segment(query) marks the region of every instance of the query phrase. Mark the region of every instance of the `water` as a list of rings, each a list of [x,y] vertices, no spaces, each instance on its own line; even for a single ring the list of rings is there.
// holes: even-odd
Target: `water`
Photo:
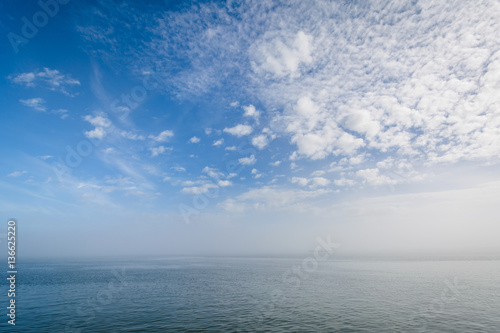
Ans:
[[[7,325],[4,313],[0,331],[19,332],[284,332],[500,332],[500,261],[330,261],[311,263],[302,268],[302,259],[200,258],[169,258],[160,259],[66,262],[25,262],[18,265],[16,328]],[[2,309],[8,306],[3,296]]]

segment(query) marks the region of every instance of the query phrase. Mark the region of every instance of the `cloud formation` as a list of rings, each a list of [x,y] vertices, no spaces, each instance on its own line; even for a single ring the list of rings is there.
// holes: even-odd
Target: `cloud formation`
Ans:
[[[75,94],[71,92],[73,88],[80,85],[80,82],[69,75],[60,73],[58,70],[52,70],[48,68],[43,68],[43,70],[23,73],[9,76],[11,82],[28,87],[42,87],[53,91],[57,91],[69,96],[73,97]]]

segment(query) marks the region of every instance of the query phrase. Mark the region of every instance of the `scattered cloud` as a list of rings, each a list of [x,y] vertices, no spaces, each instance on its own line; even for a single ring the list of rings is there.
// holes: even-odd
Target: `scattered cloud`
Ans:
[[[74,94],[69,91],[73,88],[80,85],[80,82],[69,75],[60,73],[58,70],[52,70],[44,67],[42,71],[28,72],[9,76],[9,79],[14,83],[28,87],[37,87],[39,86],[53,91],[57,91],[69,96],[74,96]]]
[[[160,155],[161,154],[165,153],[166,151],[170,151],[174,149],[170,147],[166,147],[162,145],[161,145],[157,147],[148,148],[151,152],[151,157],[156,157]]]
[[[257,160],[253,154],[251,156],[238,159],[239,163],[243,165],[251,165],[255,164]]]
[[[23,171],[25,170],[21,171],[15,171],[7,175],[9,177],[15,177],[13,178],[17,177],[22,176],[22,175],[27,173],[27,171]]]
[[[200,142],[200,138],[199,138],[195,136],[194,135],[191,139],[190,137],[189,143],[198,143]]]
[[[269,142],[267,136],[263,134],[256,136],[253,138],[252,139],[252,145],[253,145],[259,149],[261,150],[265,148],[268,144]]]
[[[265,187],[250,190],[238,196],[234,199],[228,199],[218,205],[219,208],[232,212],[242,212],[249,209],[254,210],[283,209],[301,210],[307,208],[309,200],[322,196],[330,192],[331,191],[323,189],[311,190],[294,190],[268,186],[263,186]]]
[[[135,133],[128,131],[121,131],[120,134],[123,137],[132,140],[136,141],[139,140],[145,140],[145,138],[143,135],[139,135]]]
[[[41,98],[34,98],[30,99],[25,99],[27,100],[21,99],[19,100],[22,104],[28,107],[32,108],[37,111],[45,112],[47,109],[45,105],[45,100]]]
[[[170,138],[174,136],[174,135],[173,131],[169,130],[165,130],[156,136],[152,135],[149,135],[149,138],[157,142],[165,142]]]
[[[219,146],[223,144],[224,143],[224,139],[222,138],[213,142],[213,146]]]
[[[97,127],[94,129],[89,131],[85,131],[84,134],[87,138],[92,139],[102,139],[106,135],[106,131],[101,127]]]
[[[198,194],[202,194],[206,193],[210,191],[210,189],[218,188],[218,186],[216,184],[209,182],[206,183],[200,186],[188,187],[183,188],[181,191],[182,193],[186,194],[190,194],[194,195]]]
[[[174,166],[170,168],[173,170],[179,172],[184,172],[187,170],[183,167],[179,166]]]
[[[240,137],[251,134],[253,130],[251,126],[247,125],[239,124],[231,128],[224,128],[223,132],[228,133],[235,136]]]
[[[260,115],[260,111],[256,110],[255,106],[251,105],[247,105],[249,106],[243,106],[244,114],[245,117],[251,117],[257,120],[258,120]]]
[[[95,116],[87,115],[85,117],[84,115],[84,120],[97,127],[107,127],[111,126],[111,122],[107,117],[106,115],[99,115]]]

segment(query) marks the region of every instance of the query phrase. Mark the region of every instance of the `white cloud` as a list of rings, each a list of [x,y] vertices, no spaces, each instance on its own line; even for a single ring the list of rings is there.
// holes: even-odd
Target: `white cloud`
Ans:
[[[170,168],[173,170],[179,172],[184,172],[187,170],[183,167],[179,166],[174,166]]]
[[[219,203],[218,207],[227,211],[236,212],[242,212],[248,209],[256,210],[279,209],[300,209],[306,208],[308,201],[328,193],[330,191],[322,189],[305,191],[307,190],[293,190],[267,186],[257,189],[253,189],[238,196],[234,199],[228,199],[220,204]]]
[[[101,139],[107,134],[105,130],[101,127],[97,127],[93,130],[89,131],[85,131],[84,134],[87,138],[94,139]]]
[[[155,141],[160,142],[165,142],[170,138],[174,136],[174,135],[173,131],[169,130],[165,130],[160,133],[160,134],[156,136],[152,135],[149,135],[149,139],[150,138]]]
[[[224,148],[226,149],[224,150],[232,151],[236,151],[237,149],[237,147],[235,146],[229,146]]]
[[[224,174],[218,170],[218,169],[206,166],[202,170],[202,172],[207,174],[210,177],[215,179],[224,178]]]
[[[165,153],[167,151],[172,150],[174,149],[170,147],[166,147],[162,145],[161,145],[157,147],[148,148],[151,152],[151,157],[156,157],[160,155],[161,154]]]
[[[22,104],[28,107],[32,108],[37,111],[45,112],[47,109],[45,105],[45,100],[41,98],[34,98],[30,99],[25,99],[27,100],[21,99],[19,100]]]
[[[221,187],[223,187],[232,186],[232,182],[228,180],[222,180],[218,181],[217,185]]]
[[[213,188],[217,188],[218,186],[212,183],[207,183],[200,186],[188,187],[183,188],[181,191],[182,193],[187,194],[194,194],[192,195],[199,194],[203,194],[208,192]]]
[[[290,76],[295,77],[300,76],[301,71],[301,67],[306,67],[305,65],[311,64],[313,60],[312,55],[312,36],[300,31],[294,36],[287,36],[281,31],[269,31],[264,34],[262,39],[258,41],[250,48],[252,68],[255,72],[265,74],[269,73],[276,77]]]
[[[255,106],[251,105],[247,105],[249,106],[243,106],[244,114],[245,117],[251,117],[256,119],[257,120],[259,118],[260,114],[261,113],[257,110],[256,110]]]
[[[223,144],[224,143],[224,139],[222,137],[221,139],[214,141],[213,146],[219,146]]]
[[[360,170],[356,172],[356,176],[360,177],[361,178],[370,185],[377,186],[381,185],[394,184],[398,182],[394,179],[380,174],[378,169],[374,168],[375,169],[368,169]]]
[[[251,134],[253,130],[251,126],[247,125],[239,124],[231,128],[224,128],[223,132],[224,132],[240,137]]]
[[[12,178],[18,177],[22,175],[27,173],[27,171],[23,171],[25,170],[21,171],[15,171],[7,175],[9,177],[14,177]]]
[[[299,177],[292,177],[291,182],[299,185],[304,187],[309,185],[310,188],[322,187],[326,186],[330,184],[330,180],[327,179],[323,177],[314,177],[307,179],[309,178]]]
[[[300,177],[293,177],[291,181],[293,183],[297,184],[301,186],[307,186],[307,185],[309,182],[310,181],[306,178]]]
[[[75,86],[79,86],[80,82],[69,75],[62,74],[57,70],[52,70],[44,67],[42,71],[38,71],[23,73],[16,75],[12,75],[8,78],[13,82],[17,84],[23,85],[27,87],[33,87],[40,86],[48,89],[54,91],[58,91],[63,93],[69,96],[75,96],[69,90]]]
[[[121,136],[131,140],[145,140],[145,137],[141,135],[139,135],[135,133],[127,131],[121,131],[120,134]]]
[[[356,184],[356,182],[355,181],[351,179],[347,179],[342,177],[343,178],[337,179],[335,179],[334,182],[335,185],[338,186],[344,187],[345,186],[352,186]]]
[[[263,134],[256,136],[253,138],[252,139],[252,145],[253,145],[259,149],[261,150],[267,146],[269,142],[267,136]]]
[[[199,138],[195,136],[194,135],[191,139],[190,137],[189,143],[198,143],[200,142],[200,138]]]
[[[86,115],[85,117],[84,115],[84,120],[97,127],[107,127],[111,126],[111,121],[108,119],[106,115],[100,115],[94,116],[94,117],[90,115]]]
[[[285,3],[268,3],[246,2],[237,7],[206,4],[190,7],[182,12],[169,12],[160,17],[140,16],[151,29],[150,42],[134,54],[136,59],[151,68],[156,64],[167,70],[173,66],[183,67],[162,87],[181,99],[208,93],[215,94],[230,86],[234,96],[250,95],[271,118],[269,126],[276,135],[289,138],[297,153],[296,157],[317,160],[338,156],[347,158],[352,169],[369,170],[390,154],[396,163],[418,157],[425,165],[456,163],[463,160],[497,163],[500,152],[499,110],[500,54],[498,47],[500,40],[500,8],[493,2],[435,2],[427,0],[409,3],[394,2],[389,5],[378,1],[367,4],[319,1],[306,5],[301,1],[293,1]],[[370,152],[370,158],[361,157],[363,152]],[[102,17],[104,21],[118,18]],[[113,38],[121,37],[110,32]]]
[[[279,166],[281,163],[281,161],[277,160],[279,161],[271,162],[270,165],[273,166]]]
[[[311,186],[314,187],[322,187],[326,186],[330,184],[330,180],[323,177],[313,177],[311,180]]]
[[[243,165],[251,165],[255,164],[257,160],[253,154],[251,156],[238,159],[239,163]]]

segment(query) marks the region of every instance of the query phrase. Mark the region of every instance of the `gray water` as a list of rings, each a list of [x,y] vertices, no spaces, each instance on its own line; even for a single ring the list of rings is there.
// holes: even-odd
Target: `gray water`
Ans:
[[[65,262],[26,262],[18,264],[16,328],[8,325],[5,313],[0,330],[12,332],[311,332],[500,332],[500,261],[327,261],[302,266],[303,259],[213,258],[168,258],[159,259]],[[2,297],[3,310],[7,306],[6,297]]]

